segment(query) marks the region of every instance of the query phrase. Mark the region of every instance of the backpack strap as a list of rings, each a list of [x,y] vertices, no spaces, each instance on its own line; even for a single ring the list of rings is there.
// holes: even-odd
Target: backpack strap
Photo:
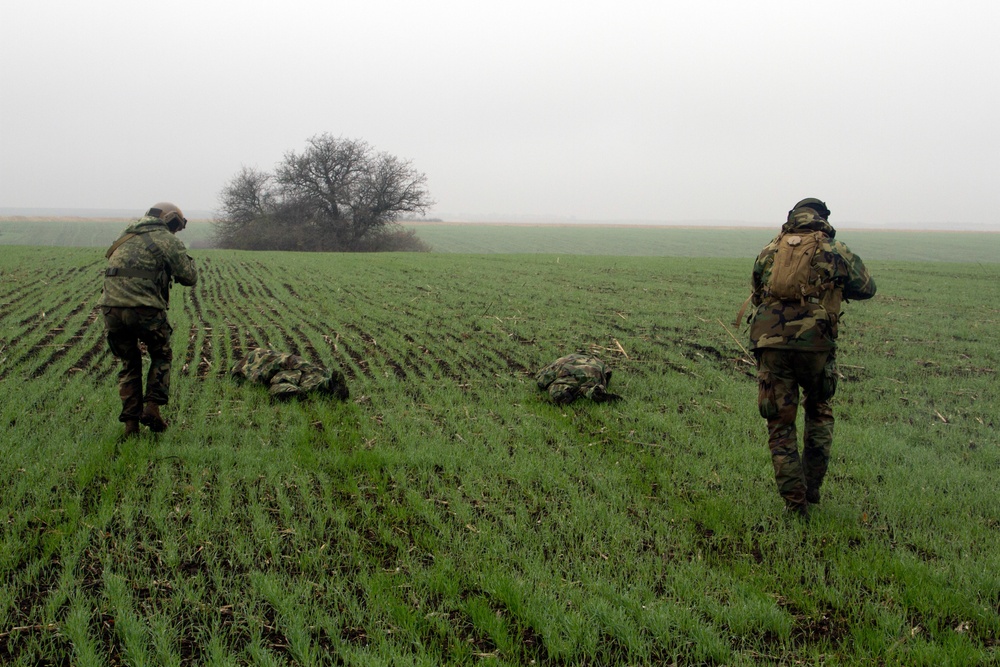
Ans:
[[[164,260],[164,255],[162,250],[149,236],[149,231],[143,231],[141,232],[132,232],[122,235],[106,252],[106,258],[110,259],[117,249],[127,241],[136,236],[145,235],[146,248],[159,260]]]
[[[161,248],[152,240],[147,231],[144,241],[145,240],[147,249],[157,260],[164,261],[165,259],[164,254]]]
[[[125,234],[113,243],[106,252],[105,256],[109,259],[120,246],[130,239],[136,236],[138,234],[133,232]]]
[[[151,280],[155,282],[159,280],[161,273],[160,271],[154,271],[114,267],[106,269],[104,275],[108,277],[124,277],[141,278]]]
[[[747,307],[750,303],[753,297],[753,292],[746,298],[739,310],[734,323],[734,327],[738,329],[741,325],[742,320]]]
[[[147,279],[157,284],[161,289],[164,300],[168,300],[171,278],[163,250],[154,242],[147,231],[128,233],[119,238],[106,252],[106,258],[110,258],[119,247],[131,238],[142,235],[147,249],[161,264],[162,268],[158,271],[113,267],[105,269],[105,277],[129,277]]]

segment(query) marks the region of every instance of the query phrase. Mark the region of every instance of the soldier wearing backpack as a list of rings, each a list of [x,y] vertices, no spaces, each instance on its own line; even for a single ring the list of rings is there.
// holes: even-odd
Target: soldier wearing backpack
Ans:
[[[873,298],[877,290],[874,282],[862,261],[845,244],[834,240],[837,231],[827,222],[830,212],[824,202],[810,197],[795,204],[778,236],[763,249],[753,266],[751,300],[756,309],[751,316],[750,341],[757,360],[760,415],[767,420],[769,443],[778,490],[789,511],[808,517],[808,504],[820,502],[820,488],[827,470],[833,438],[834,418],[830,402],[836,390],[838,374],[834,358],[842,300]],[[801,387],[805,415],[803,452],[800,459],[797,442],[796,419]]]
[[[169,426],[158,408],[168,402],[172,353],[170,341],[172,330],[167,318],[170,284],[175,281],[188,287],[197,283],[196,264],[175,234],[186,227],[187,220],[175,205],[163,201],[152,206],[143,218],[128,227],[107,251],[108,266],[104,273],[103,293],[98,305],[102,308],[110,351],[123,362],[119,377],[119,393],[123,406],[118,419],[125,424],[124,438],[138,434],[140,422],[159,433]],[[144,394],[140,342],[145,345],[151,360]]]

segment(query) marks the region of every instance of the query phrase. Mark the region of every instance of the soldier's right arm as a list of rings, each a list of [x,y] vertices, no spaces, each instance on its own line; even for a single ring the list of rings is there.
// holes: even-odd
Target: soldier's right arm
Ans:
[[[751,286],[752,290],[751,298],[751,302],[755,307],[760,306],[763,300],[764,274],[765,257],[768,256],[768,245],[761,253],[755,261],[752,272],[752,282]]]

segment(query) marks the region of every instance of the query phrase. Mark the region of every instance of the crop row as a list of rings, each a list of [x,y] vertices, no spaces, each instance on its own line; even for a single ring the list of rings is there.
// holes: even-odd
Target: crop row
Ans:
[[[677,313],[644,313],[624,305],[613,312],[592,307],[593,295],[611,287],[573,285],[571,275],[564,284],[532,285],[532,270],[512,282],[497,284],[476,276],[471,266],[432,286],[421,284],[418,276],[406,284],[389,277],[391,272],[366,271],[364,276],[350,276],[326,271],[315,262],[305,262],[300,272],[297,267],[247,258],[229,262],[222,254],[200,258],[200,282],[194,289],[173,288],[171,318],[174,325],[175,365],[180,376],[223,377],[231,365],[251,348],[261,345],[298,354],[319,362],[338,366],[352,382],[382,382],[388,377],[405,382],[442,382],[462,386],[501,374],[525,374],[561,353],[591,346],[625,362],[634,362],[634,371],[644,373],[643,357],[646,346],[671,348],[679,353],[674,365],[707,357],[724,365],[742,353],[727,343],[722,328],[706,344]],[[93,370],[93,365],[112,363],[100,348],[101,322],[93,309],[99,286],[91,272],[68,279],[58,305],[58,326],[44,329],[35,313],[24,315],[17,337],[27,349],[3,372],[20,371],[38,352],[27,352],[58,342],[58,351],[48,354],[32,372],[38,375],[67,353],[75,359],[68,369]],[[72,335],[56,340],[51,336],[68,326]],[[618,339],[630,341],[633,348],[627,351]],[[72,352],[76,345],[85,345],[86,353]]]

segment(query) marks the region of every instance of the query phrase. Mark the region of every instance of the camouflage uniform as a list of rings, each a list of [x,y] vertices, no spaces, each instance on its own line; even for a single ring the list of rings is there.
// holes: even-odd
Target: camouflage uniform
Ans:
[[[122,360],[123,365],[119,375],[119,392],[123,405],[119,420],[126,423],[139,421],[142,416],[142,404],[166,405],[168,400],[172,354],[170,339],[172,332],[167,316],[170,280],[192,287],[198,281],[194,260],[186,254],[186,248],[159,218],[147,215],[125,230],[119,240],[129,234],[133,235],[119,245],[109,257],[101,299],[97,304],[102,308],[109,347],[114,356]],[[145,395],[143,391],[140,341],[144,343],[150,356]]]
[[[235,364],[231,370],[232,377],[246,379],[258,383],[268,385],[271,396],[281,398],[304,395],[311,392],[315,392],[331,394],[345,401],[350,396],[343,374],[336,370],[328,370],[323,367],[309,362],[297,355],[276,352],[265,348],[255,348],[251,353]]]
[[[540,370],[535,377],[539,389],[546,390],[557,404],[569,404],[581,395],[598,402],[603,402],[618,399],[617,395],[607,393],[606,389],[611,379],[611,370],[598,358],[579,353],[562,357]]]
[[[833,438],[834,419],[830,401],[835,394],[838,374],[834,360],[841,299],[868,299],[875,295],[876,286],[862,261],[842,243],[834,240],[836,232],[820,212],[806,206],[800,206],[790,211],[781,234],[764,248],[754,264],[752,278],[754,311],[750,331],[751,345],[757,359],[760,415],[767,420],[769,443],[778,490],[789,508],[804,512],[807,502],[819,502],[819,490],[827,470]],[[782,301],[768,294],[769,279],[782,234],[807,234],[815,231],[824,233],[812,263],[818,287],[817,294],[792,301]],[[803,395],[805,418],[803,454],[800,462],[797,443],[796,422],[800,387]]]

